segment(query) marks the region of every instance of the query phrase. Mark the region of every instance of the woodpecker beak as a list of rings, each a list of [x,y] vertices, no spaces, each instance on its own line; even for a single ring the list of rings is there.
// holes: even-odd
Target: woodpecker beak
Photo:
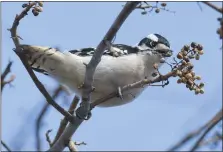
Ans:
[[[169,49],[160,49],[155,51],[160,52],[158,53],[162,54],[162,56],[167,57],[171,57],[173,55],[173,51]]]

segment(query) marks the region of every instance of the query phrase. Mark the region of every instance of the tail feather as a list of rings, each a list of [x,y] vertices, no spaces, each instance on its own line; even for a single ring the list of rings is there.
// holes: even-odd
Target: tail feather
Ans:
[[[46,75],[48,75],[55,70],[56,66],[62,62],[64,57],[63,53],[59,51],[56,49],[49,47],[36,46],[28,45],[21,45],[21,46],[23,49],[24,54],[27,56],[28,62],[34,71],[42,73]]]

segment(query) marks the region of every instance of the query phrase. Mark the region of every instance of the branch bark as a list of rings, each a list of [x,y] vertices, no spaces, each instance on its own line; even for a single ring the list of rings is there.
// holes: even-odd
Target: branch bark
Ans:
[[[213,4],[209,2],[205,1],[203,1],[203,3],[215,10],[220,13],[223,14],[223,9],[221,8],[219,8]]]
[[[208,131],[208,128],[212,128],[212,125],[216,123],[217,122],[222,119],[223,115],[222,117],[222,113],[223,109],[221,109],[214,117],[205,124],[198,129],[188,134],[181,140],[168,150],[169,151],[174,151],[178,149],[187,143],[192,139],[197,136],[201,134],[201,132],[205,130],[206,128]]]
[[[54,145],[48,150],[51,151],[62,151],[65,147],[67,143],[72,136],[88,114],[90,110],[90,96],[92,89],[93,77],[95,70],[101,59],[102,54],[106,47],[106,42],[111,42],[114,37],[119,29],[126,19],[135,8],[139,2],[127,2],[126,4],[112,25],[106,34],[103,39],[99,44],[91,60],[87,66],[86,67],[85,79],[84,82],[82,96],[82,103],[80,107],[76,110],[76,115],[79,117],[75,117],[73,123],[69,123],[68,126],[60,137]]]
[[[64,117],[63,120],[62,119],[58,130],[53,142],[52,143],[53,146],[55,143],[59,138],[65,129],[68,123],[68,119],[67,121],[66,117]],[[75,96],[70,106],[68,111],[73,115],[79,101],[79,97],[77,96]]]
[[[11,67],[13,62],[11,61],[10,60],[6,67],[4,71],[1,76],[1,93],[5,85],[11,83],[15,78],[16,77],[12,75],[10,79],[9,80],[5,80],[6,76],[11,72]]]
[[[207,128],[201,136],[194,145],[191,149],[190,151],[192,152],[199,148],[206,135],[211,131],[213,127],[217,125],[223,118],[222,113],[222,109],[219,114],[219,116],[218,114],[216,118],[214,118],[214,120],[210,123],[208,124],[206,128]]]
[[[73,121],[73,117],[70,113],[65,110],[53,100],[47,91],[44,86],[38,79],[29,65],[27,60],[25,56],[21,53],[18,52],[21,52],[20,44],[19,40],[19,36],[17,34],[17,28],[21,19],[25,17],[30,9],[34,6],[35,6],[37,2],[30,2],[28,6],[18,15],[16,15],[15,19],[12,26],[9,30],[11,33],[11,38],[12,38],[16,48],[15,51],[15,52],[18,56],[22,62],[29,74],[36,86],[46,99],[48,103],[54,107],[56,109],[63,115],[71,122]]]
[[[1,140],[1,143],[6,150],[10,152],[11,152],[11,150],[4,141]]]
[[[172,71],[170,72],[165,75],[163,75],[152,80],[145,79],[131,84],[129,84],[121,88],[121,92],[123,92],[133,89],[133,88],[142,87],[145,85],[149,85],[154,83],[159,82],[166,80],[167,80],[174,75],[174,73],[176,72]],[[104,97],[97,100],[91,103],[91,106],[90,104],[91,109],[96,108],[94,107],[114,97],[117,97],[118,93],[119,92],[114,92],[110,94],[105,96]],[[181,68],[180,66],[179,69]]]
[[[46,102],[41,111],[36,121],[36,132],[35,130],[36,138],[36,147],[37,151],[41,151],[41,140],[40,135],[41,123],[46,113],[50,106],[51,105],[47,102]],[[60,87],[57,87],[54,91],[52,98],[53,99],[55,100],[60,94],[61,93],[63,89],[62,86],[58,86]]]

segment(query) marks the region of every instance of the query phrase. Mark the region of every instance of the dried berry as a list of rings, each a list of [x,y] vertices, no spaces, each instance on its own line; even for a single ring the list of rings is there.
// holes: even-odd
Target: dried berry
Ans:
[[[189,87],[190,91],[194,90],[194,87],[190,86],[192,87]]]
[[[193,71],[190,72],[191,74],[193,78],[195,76],[195,72]]]
[[[162,8],[163,7],[166,7],[167,4],[165,3],[161,3]]]
[[[41,2],[38,2],[38,5],[41,7],[43,7],[43,2],[39,1]]]
[[[203,50],[203,46],[199,44],[198,43],[197,48],[199,51]]]
[[[34,16],[38,16],[39,14],[39,12],[34,9],[32,9],[32,12]]]
[[[184,51],[182,52],[184,57],[185,56],[187,55],[187,51]]]
[[[182,53],[178,53],[177,56],[178,59],[182,59],[183,58],[183,54]]]
[[[182,76],[182,72],[179,70],[177,70],[176,73],[180,78]]]
[[[182,61],[182,65],[187,65],[187,62],[183,60]]]
[[[160,9],[158,8],[154,11],[157,13],[161,12],[160,11]]]
[[[202,50],[198,51],[199,56],[200,55],[203,55],[205,53],[203,52],[205,51]]]
[[[200,80],[201,80],[201,77],[199,76],[195,76],[195,79]]]
[[[200,88],[203,88],[204,87],[204,83],[201,82],[199,85]]]
[[[191,86],[193,85],[193,81],[192,80],[188,80],[187,83],[190,87]]]
[[[192,42],[191,45],[192,48],[194,48],[198,45],[194,42]]]
[[[187,56],[190,58],[188,59],[191,59],[196,58],[194,57],[196,56],[192,55]]]
[[[204,88],[200,89],[200,93],[203,94],[204,94],[204,89],[202,89]]]
[[[196,87],[195,92],[196,95],[200,93],[200,89],[198,87],[197,89]]]
[[[43,10],[43,8],[41,7],[35,7],[34,9],[39,12],[42,12]]]
[[[200,59],[200,55],[198,54],[196,54],[195,59],[198,60]]]
[[[184,61],[189,62],[190,61],[188,56],[184,56],[183,59]]]
[[[178,84],[182,83],[182,79],[178,79],[177,82]]]
[[[182,82],[185,83],[187,82],[187,79],[185,77],[181,77]]]
[[[25,3],[21,5],[23,6],[21,7],[25,8],[29,5]]]
[[[148,12],[144,11],[140,13],[143,15],[148,14],[146,13]]]
[[[184,76],[188,79],[191,79],[192,78],[192,74],[190,73],[188,73]]]
[[[185,51],[189,51],[190,47],[189,45],[185,45],[184,48]]]

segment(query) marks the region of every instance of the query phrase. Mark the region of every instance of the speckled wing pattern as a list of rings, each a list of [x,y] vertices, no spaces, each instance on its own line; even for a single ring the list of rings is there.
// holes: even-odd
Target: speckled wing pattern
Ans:
[[[115,57],[119,57],[121,56],[139,52],[139,49],[135,47],[130,46],[122,44],[112,44],[112,45],[110,49],[106,49],[103,53],[103,55],[107,55]],[[85,48],[74,50],[70,50],[69,52],[78,56],[91,56],[93,55],[95,50],[96,50],[96,48],[92,48],[93,47],[89,48]]]
[[[122,44],[112,44],[110,49],[106,49],[103,53],[103,55],[106,55],[114,57],[118,57],[134,53],[137,53],[141,51],[142,50],[140,50],[136,47],[134,47]],[[85,48],[73,50],[70,50],[69,52],[78,56],[84,57],[89,56],[93,56],[94,52],[96,49],[97,48],[90,47],[89,48]],[[40,66],[38,67],[32,67],[33,70],[40,73],[47,75],[48,75],[48,72],[45,70],[40,68]],[[51,49],[53,48],[48,48]],[[50,55],[52,55],[51,53]]]

